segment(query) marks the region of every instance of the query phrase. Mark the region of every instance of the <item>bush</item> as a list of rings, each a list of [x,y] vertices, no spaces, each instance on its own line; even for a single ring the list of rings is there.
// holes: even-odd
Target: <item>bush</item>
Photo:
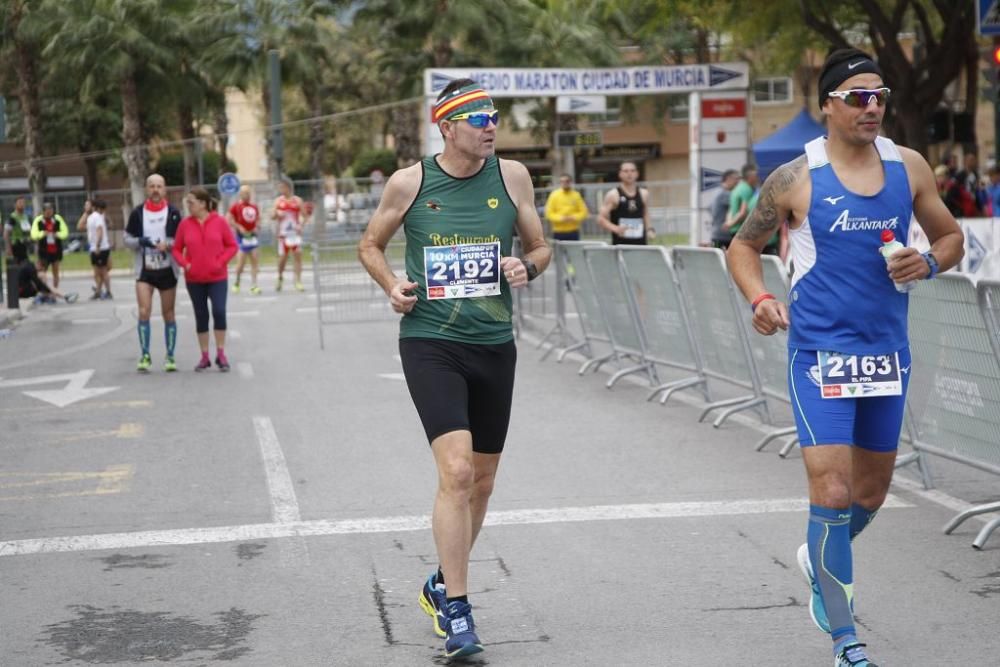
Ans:
[[[154,170],[163,176],[169,186],[184,185],[184,160],[182,152],[168,152],[160,155]],[[220,156],[218,152],[212,151],[204,151],[203,156],[204,182],[211,185],[216,183],[220,174]],[[236,165],[231,161],[227,161],[225,171],[236,172]]]
[[[396,157],[394,151],[386,149],[368,149],[361,152],[352,163],[351,168],[354,176],[358,178],[367,178],[376,169],[381,170],[387,179],[396,169]]]

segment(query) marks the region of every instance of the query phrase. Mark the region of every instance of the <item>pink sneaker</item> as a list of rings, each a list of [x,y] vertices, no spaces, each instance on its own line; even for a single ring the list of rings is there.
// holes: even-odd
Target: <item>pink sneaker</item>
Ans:
[[[215,363],[219,370],[223,372],[228,372],[230,369],[230,365],[223,351],[219,350],[215,359]]]
[[[198,364],[196,365],[194,370],[197,372],[200,372],[211,368],[211,363],[207,355],[203,355],[200,360]]]

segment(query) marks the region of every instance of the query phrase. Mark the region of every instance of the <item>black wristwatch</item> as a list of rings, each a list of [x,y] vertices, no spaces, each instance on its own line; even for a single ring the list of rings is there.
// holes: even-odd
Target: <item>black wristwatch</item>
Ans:
[[[924,279],[933,279],[939,271],[939,265],[936,259],[932,253],[928,251],[922,254],[922,256],[925,260],[930,270],[929,275]]]
[[[522,258],[521,260],[527,274],[528,281],[532,281],[538,276],[539,272],[536,266],[530,259],[526,259]]]

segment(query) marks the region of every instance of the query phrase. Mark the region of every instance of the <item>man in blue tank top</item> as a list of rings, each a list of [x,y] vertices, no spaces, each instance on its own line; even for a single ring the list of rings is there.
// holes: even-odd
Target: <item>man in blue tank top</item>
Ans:
[[[809,611],[818,628],[832,635],[836,667],[875,667],[856,635],[853,614],[853,572],[851,540],[866,527],[884,501],[892,478],[910,368],[907,328],[908,283],[931,277],[956,265],[963,255],[963,234],[938,195],[932,171],[923,156],[878,135],[890,91],[872,57],[854,48],[831,52],[822,69],[818,88],[820,108],[828,119],[828,136],[809,142],[804,155],[776,169],[764,183],[757,206],[732,243],[727,255],[732,276],[753,308],[753,329],[766,336],[780,328],[789,330],[789,389],[809,485],[810,509],[806,544],[799,548],[798,561],[813,590]],[[759,254],[769,238],[784,221],[789,224],[794,273],[787,305],[765,290]],[[921,255],[914,247],[898,250],[887,264],[880,252],[883,233],[905,244],[912,214],[927,235],[932,249]]]

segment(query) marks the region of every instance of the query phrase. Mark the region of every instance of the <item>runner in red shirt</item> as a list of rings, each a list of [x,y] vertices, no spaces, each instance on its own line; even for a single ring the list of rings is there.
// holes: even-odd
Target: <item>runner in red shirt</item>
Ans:
[[[290,253],[294,259],[295,288],[299,291],[304,291],[304,287],[301,281],[302,265],[301,248],[303,240],[303,229],[309,217],[309,213],[300,197],[293,195],[292,182],[286,176],[279,181],[278,188],[280,194],[275,202],[271,218],[277,222],[278,248],[279,261],[278,266],[278,277],[276,291],[281,291],[283,283],[283,272]]]
[[[258,224],[260,217],[259,208],[251,202],[251,188],[245,185],[240,188],[238,201],[231,206],[226,217],[235,233],[239,248],[239,256],[234,283],[232,287],[233,293],[239,293],[241,275],[248,256],[250,257],[252,285],[250,289],[250,294],[257,295],[261,293],[257,280],[259,266],[258,251],[259,242],[258,237]]]

